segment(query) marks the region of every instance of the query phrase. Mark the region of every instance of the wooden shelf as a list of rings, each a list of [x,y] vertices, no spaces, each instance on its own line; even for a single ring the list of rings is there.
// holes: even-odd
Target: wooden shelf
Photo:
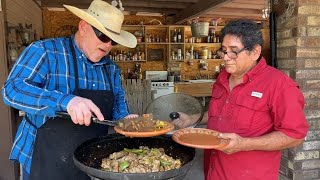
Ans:
[[[124,25],[122,29],[129,31],[134,34],[137,32],[143,32],[144,38],[143,36],[142,42],[138,42],[139,49],[140,52],[144,52],[146,60],[142,61],[114,61],[117,62],[146,62],[150,61],[154,62],[159,55],[159,59],[155,61],[172,62],[182,62],[186,60],[172,60],[173,51],[177,56],[177,52],[181,50],[182,57],[186,57],[185,56],[188,50],[189,52],[191,45],[196,49],[194,50],[199,50],[203,46],[207,46],[209,50],[214,51],[220,48],[221,43],[206,43],[206,38],[201,38],[202,43],[193,43],[185,42],[184,43],[185,39],[191,37],[191,27],[187,25]],[[181,31],[182,40],[183,42],[173,42],[172,36],[175,30],[177,32]],[[130,51],[134,51],[138,49],[138,48],[127,48],[120,45],[114,46],[113,51],[122,50],[126,52]],[[209,26],[209,28],[215,28],[219,32],[223,26]],[[149,38],[151,38],[155,41],[160,39],[161,42],[148,42]],[[158,54],[162,51],[162,55]]]
[[[146,62],[146,60],[133,60],[135,61],[131,60],[133,61],[113,61],[116,63],[125,63],[138,62]]]

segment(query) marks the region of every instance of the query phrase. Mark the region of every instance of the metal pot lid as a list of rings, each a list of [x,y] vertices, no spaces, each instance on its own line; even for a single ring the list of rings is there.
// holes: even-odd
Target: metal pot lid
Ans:
[[[198,125],[202,119],[204,114],[202,105],[201,104],[198,99],[195,98],[189,95],[182,93],[172,93],[170,94],[161,96],[152,101],[148,106],[145,111],[145,113],[150,114],[152,113],[153,117],[153,119],[157,119],[165,121],[173,121],[171,120],[178,118],[175,116],[177,116],[176,112],[182,112],[197,118],[199,119],[193,124],[189,127],[194,127]],[[171,134],[175,131],[171,131],[167,134]]]

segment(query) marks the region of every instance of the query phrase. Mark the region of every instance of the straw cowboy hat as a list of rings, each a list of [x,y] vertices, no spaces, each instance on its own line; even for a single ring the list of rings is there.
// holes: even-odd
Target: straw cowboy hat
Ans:
[[[136,37],[132,34],[126,31],[120,30],[124,19],[124,15],[120,10],[106,2],[101,0],[94,0],[86,11],[69,5],[64,5],[64,7],[71,11],[71,12],[97,29],[109,37],[114,41],[122,45],[127,47],[132,48],[136,47],[137,43]]]

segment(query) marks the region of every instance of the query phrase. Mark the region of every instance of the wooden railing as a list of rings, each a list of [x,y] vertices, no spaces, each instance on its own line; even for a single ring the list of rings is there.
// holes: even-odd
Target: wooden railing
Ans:
[[[129,112],[132,113],[142,115],[147,107],[152,101],[153,99],[153,93],[151,90],[151,82],[152,81],[143,79],[144,80],[134,79],[127,79],[122,81],[122,84],[126,94],[126,99],[128,104]]]

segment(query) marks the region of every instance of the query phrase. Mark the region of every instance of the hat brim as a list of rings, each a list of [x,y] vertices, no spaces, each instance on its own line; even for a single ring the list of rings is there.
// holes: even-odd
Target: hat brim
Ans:
[[[108,31],[96,18],[89,14],[85,11],[76,7],[67,5],[62,5],[66,8],[81,19],[85,21],[96,28],[104,34],[111,38],[111,39],[119,44],[120,44],[127,47],[132,48],[136,47],[137,43],[137,40],[135,36],[127,31],[121,30],[119,34],[111,31]]]

